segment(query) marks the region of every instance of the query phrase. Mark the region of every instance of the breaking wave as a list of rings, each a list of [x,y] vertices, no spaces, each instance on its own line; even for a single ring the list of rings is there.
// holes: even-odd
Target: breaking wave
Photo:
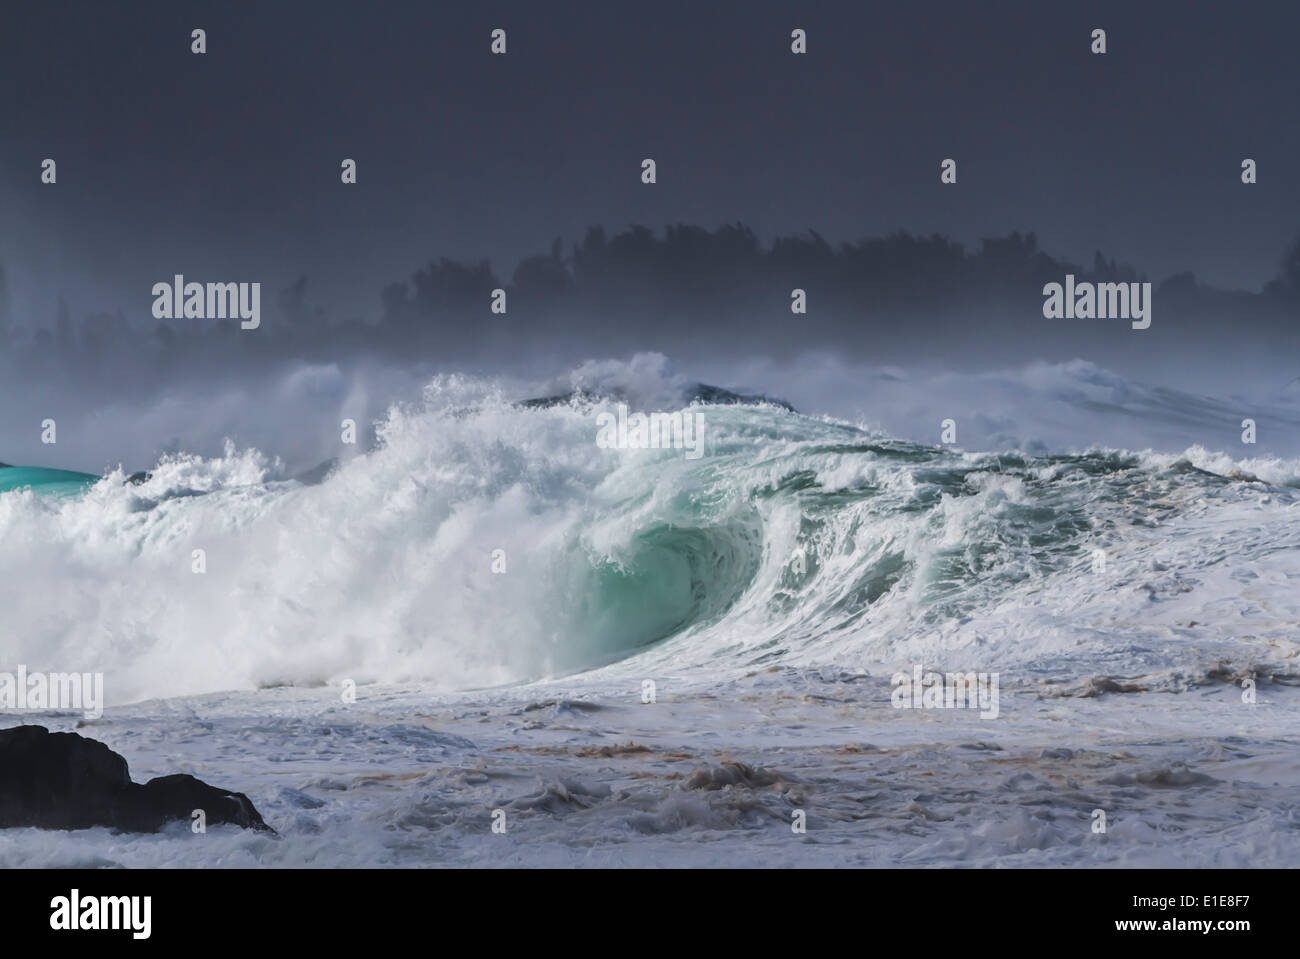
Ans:
[[[1288,461],[1240,463],[1198,447],[1176,456],[1097,449],[1080,454],[973,453],[903,442],[853,424],[757,402],[702,406],[704,455],[693,459],[674,449],[608,449],[597,446],[598,418],[615,404],[590,395],[531,408],[508,402],[489,381],[449,375],[432,381],[419,404],[393,407],[378,428],[378,446],[304,483],[255,450],[228,448],[223,456],[170,455],[132,483],[118,470],[72,495],[43,493],[39,481],[0,494],[0,668],[104,671],[109,702],[272,685],[378,681],[462,689],[596,670],[686,675],[790,664],[861,668],[911,660],[1018,672],[1039,682],[1083,681],[1098,669],[1178,678],[1216,657],[1294,655],[1300,579],[1300,468]]]

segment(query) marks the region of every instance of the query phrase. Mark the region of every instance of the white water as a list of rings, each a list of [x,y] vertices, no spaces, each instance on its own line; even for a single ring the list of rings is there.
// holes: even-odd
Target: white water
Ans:
[[[493,384],[457,376],[435,379],[418,405],[390,410],[375,450],[350,458],[318,485],[302,485],[254,450],[165,458],[141,487],[113,473],[79,499],[0,494],[0,669],[103,671],[110,709],[96,735],[129,755],[136,779],[183,768],[249,793],[290,845],[239,836],[227,848],[275,862],[419,862],[428,854],[362,828],[355,847],[345,837],[359,819],[439,831],[458,821],[450,858],[482,854],[468,827],[496,802],[513,806],[540,843],[528,861],[571,862],[581,843],[674,834],[667,846],[646,839],[636,856],[698,862],[681,839],[758,828],[824,786],[822,814],[856,823],[855,801],[875,788],[841,772],[867,741],[885,752],[870,766],[901,832],[866,858],[899,857],[911,802],[959,821],[960,777],[919,801],[914,778],[967,760],[962,748],[997,739],[1049,787],[962,830],[934,825],[926,860],[1012,861],[1028,836],[1055,861],[1078,861],[1090,801],[1142,809],[1121,862],[1163,862],[1161,801],[1133,784],[1186,778],[1167,771],[1202,760],[1224,771],[1296,740],[1293,708],[1246,714],[1238,693],[1247,678],[1285,698],[1300,676],[1300,463],[1279,456],[1241,458],[1195,446],[1178,453],[977,454],[905,443],[847,423],[758,406],[705,407],[705,456],[691,461],[678,450],[606,450],[596,446],[596,415],[609,404],[528,410],[510,406]],[[1005,722],[889,709],[890,673],[920,663],[928,669],[997,671],[1003,688]],[[674,776],[736,759],[785,767],[786,785],[682,793]],[[1208,786],[1196,802],[1214,836],[1252,808],[1268,810],[1264,838],[1288,815],[1280,793],[1252,799]],[[0,841],[0,861],[43,846],[47,862],[80,861],[112,839],[81,845],[9,836]],[[146,841],[139,861],[207,861],[175,836]],[[631,395],[667,404],[680,383],[633,369]],[[994,806],[1007,774],[992,758],[969,775]],[[1083,831],[1033,820],[1052,801],[1084,817]],[[1290,781],[1295,766],[1262,757],[1247,779]],[[580,747],[649,742],[648,753],[580,758]],[[334,797],[322,808],[285,797],[283,773],[296,788]],[[645,679],[663,691],[658,707],[636,708]],[[1236,861],[1218,840],[1205,839],[1204,861]],[[376,805],[370,784],[411,772],[416,785],[393,781]],[[359,704],[339,706],[344,681],[361,685]],[[1081,778],[1093,786],[1065,799],[1061,782]],[[647,776],[663,788],[628,801]],[[206,551],[206,573],[193,573],[193,550]],[[538,775],[541,793],[508,783]],[[574,694],[598,707],[593,711],[563,705]],[[1078,760],[1049,753],[1059,745],[1082,751]],[[605,810],[578,829],[568,817]],[[493,572],[494,550],[504,550],[505,572]],[[22,718],[65,726],[76,717]]]
[[[1294,461],[1242,460],[1194,448],[1178,456],[1105,451],[1070,457],[978,456],[900,443],[840,422],[796,415],[771,407],[704,407],[706,456],[692,460],[679,451],[598,449],[596,415],[608,405],[519,410],[482,383],[453,376],[433,382],[419,408],[390,410],[378,449],[348,461],[317,486],[288,481],[257,451],[163,458],[142,487],[112,473],[81,498],[47,499],[33,492],[0,496],[0,599],[9,660],[35,669],[104,671],[110,702],[287,684],[419,681],[440,688],[478,687],[565,674],[640,654],[631,667],[734,669],[775,662],[855,666],[938,657],[960,667],[1085,669],[1103,659],[1116,668],[1193,669],[1227,644],[1248,659],[1294,640],[1300,524]],[[1170,643],[1181,620],[1176,653],[1153,653],[1151,631]],[[1097,548],[1107,554],[1105,571],[1092,570]],[[206,572],[195,573],[194,550],[203,550]],[[1244,470],[1273,482],[1245,482]]]

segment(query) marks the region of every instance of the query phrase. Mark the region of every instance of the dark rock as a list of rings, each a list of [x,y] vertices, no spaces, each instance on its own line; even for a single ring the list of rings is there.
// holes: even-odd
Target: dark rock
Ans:
[[[135,832],[156,831],[168,822],[178,819],[190,820],[194,809],[205,810],[207,824],[231,823],[246,829],[271,831],[246,795],[214,787],[188,774],[175,774],[154,778],[141,786],[133,784],[135,796],[123,809],[121,828]]]
[[[797,412],[789,402],[759,394],[742,394],[707,384],[699,383],[690,387],[683,392],[681,399],[683,406],[694,402],[719,405],[746,405],[767,404],[792,412]],[[518,405],[524,408],[545,408],[567,405],[571,403],[592,403],[604,399],[624,400],[623,390],[597,391],[577,388],[571,393],[523,400]]]
[[[339,466],[339,459],[335,457],[326,460],[314,467],[299,474],[292,478],[304,485],[312,486],[321,484]]]
[[[519,402],[518,406],[529,409],[548,408],[565,405],[575,402],[582,403],[595,402],[601,399],[599,395],[591,391],[578,389],[570,393],[544,397],[526,399]]]
[[[786,401],[759,394],[741,394],[718,387],[700,383],[696,385],[690,400],[708,404],[731,405],[746,405],[765,404],[772,405],[790,412],[796,412],[795,408]]]
[[[137,471],[130,476],[124,481],[123,485],[141,485],[152,479],[152,474],[146,471]]]
[[[174,821],[190,821],[194,810],[203,809],[208,825],[228,823],[273,834],[246,795],[213,787],[187,774],[157,777],[142,785],[131,781],[126,760],[102,743],[73,733],[51,733],[43,726],[27,725],[0,731],[0,828],[31,827],[50,829],[78,829],[102,826],[129,832],[155,832]]]

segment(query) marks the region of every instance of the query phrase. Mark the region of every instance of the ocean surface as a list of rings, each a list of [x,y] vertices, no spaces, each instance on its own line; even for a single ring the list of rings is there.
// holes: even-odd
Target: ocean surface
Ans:
[[[1300,461],[1204,448],[973,451],[901,440],[873,427],[759,403],[654,407],[700,417],[702,450],[601,448],[596,436],[617,402],[586,395],[552,406],[520,407],[488,380],[439,376],[418,402],[391,408],[372,448],[298,480],[256,449],[162,457],[143,481],[29,468],[0,468],[0,669],[103,672],[108,708],[95,720],[72,711],[0,712],[0,723],[35,722],[96,737],[128,757],[135,780],[182,771],[248,794],[280,838],[218,827],[196,837],[185,823],[158,837],[0,830],[0,866],[29,865],[1291,865],[1300,860],[1300,692]],[[895,708],[894,676],[919,670],[997,676],[997,717],[962,708]]]

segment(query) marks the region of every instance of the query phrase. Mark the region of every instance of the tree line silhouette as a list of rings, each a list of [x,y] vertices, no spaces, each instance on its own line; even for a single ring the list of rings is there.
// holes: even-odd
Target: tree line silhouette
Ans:
[[[635,224],[612,234],[596,225],[566,251],[558,237],[548,252],[523,259],[506,279],[485,260],[469,263],[443,257],[382,289],[373,318],[341,320],[311,299],[305,275],[274,296],[263,290],[263,326],[255,333],[241,332],[236,320],[155,321],[146,296],[132,312],[98,310],[75,322],[62,298],[47,322],[25,323],[11,315],[0,269],[0,347],[12,372],[41,375],[71,370],[87,383],[133,370],[153,376],[197,375],[236,361],[245,369],[295,358],[317,361],[372,356],[392,359],[485,360],[508,353],[565,354],[654,348],[672,354],[679,348],[781,353],[798,350],[831,349],[866,355],[913,355],[944,339],[972,338],[995,350],[1015,344],[1028,349],[1064,339],[1084,351],[1123,331],[1123,325],[1084,324],[1065,329],[1042,318],[1042,287],[1071,273],[1082,282],[1142,282],[1148,278],[1134,267],[1096,253],[1090,266],[1075,264],[1041,250],[1033,232],[985,239],[971,249],[945,236],[904,233],[833,244],[813,230],[764,242],[743,223],[705,228],[677,223],[660,232]],[[1188,272],[1156,283],[1154,337],[1206,338],[1228,329],[1292,345],[1300,308],[1300,238],[1284,254],[1277,276],[1259,292],[1225,291],[1204,285]],[[791,292],[806,290],[807,314],[791,313]],[[505,290],[506,313],[490,312],[494,290]]]

